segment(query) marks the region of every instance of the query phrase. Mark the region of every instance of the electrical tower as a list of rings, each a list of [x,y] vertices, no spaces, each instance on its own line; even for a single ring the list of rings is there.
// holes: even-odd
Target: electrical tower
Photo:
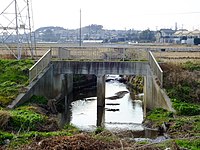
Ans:
[[[32,31],[33,27],[32,6],[31,0],[0,0],[1,5],[0,6],[0,44],[5,48],[11,52],[18,60],[21,59],[22,53],[22,51],[29,51],[32,58],[33,58],[35,51],[35,37],[33,32]],[[10,48],[10,44],[11,45],[16,43],[17,47],[17,51]]]

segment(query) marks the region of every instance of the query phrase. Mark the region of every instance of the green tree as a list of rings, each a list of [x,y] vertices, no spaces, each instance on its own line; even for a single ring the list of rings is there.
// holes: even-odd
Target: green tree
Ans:
[[[141,32],[139,37],[141,38],[139,39],[145,42],[151,42],[155,41],[155,36],[154,32],[149,29],[148,29],[146,30],[145,30]]]

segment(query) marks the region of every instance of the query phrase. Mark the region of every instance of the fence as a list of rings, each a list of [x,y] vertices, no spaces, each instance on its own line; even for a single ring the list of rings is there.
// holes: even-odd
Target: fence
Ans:
[[[151,70],[152,70],[154,75],[157,76],[158,79],[160,83],[160,86],[162,89],[163,85],[163,72],[156,60],[151,51],[149,51],[149,64],[151,68]]]
[[[52,56],[51,51],[51,49],[50,49],[34,64],[29,70],[29,82],[32,82],[36,77],[37,79],[37,77],[48,65],[51,61]]]
[[[125,48],[120,48],[94,47],[69,47],[67,48],[61,47],[57,49],[57,52],[55,52],[54,50],[53,55],[58,57],[60,59],[82,60],[92,60],[111,61],[123,61],[130,60],[128,61],[135,60],[146,60],[148,59],[147,55],[147,51],[143,49]]]

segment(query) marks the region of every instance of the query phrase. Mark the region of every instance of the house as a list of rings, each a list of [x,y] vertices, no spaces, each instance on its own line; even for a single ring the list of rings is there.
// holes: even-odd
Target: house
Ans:
[[[171,29],[159,29],[161,30],[157,31],[156,36],[156,42],[159,43],[172,43],[173,41],[173,33],[174,35],[175,31]]]
[[[189,44],[191,45],[195,44],[196,45],[200,44],[200,31],[198,30],[191,31],[183,30],[179,30],[175,32],[174,35],[174,39],[177,39],[177,43],[185,44]]]

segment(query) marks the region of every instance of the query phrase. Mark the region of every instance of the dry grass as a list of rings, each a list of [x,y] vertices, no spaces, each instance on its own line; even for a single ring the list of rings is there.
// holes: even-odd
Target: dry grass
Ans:
[[[7,111],[0,110],[0,127],[3,128],[7,125],[11,116],[9,112]]]
[[[153,52],[153,53],[157,60],[164,62],[172,62],[183,63],[188,61],[199,62],[200,62],[200,52]]]

